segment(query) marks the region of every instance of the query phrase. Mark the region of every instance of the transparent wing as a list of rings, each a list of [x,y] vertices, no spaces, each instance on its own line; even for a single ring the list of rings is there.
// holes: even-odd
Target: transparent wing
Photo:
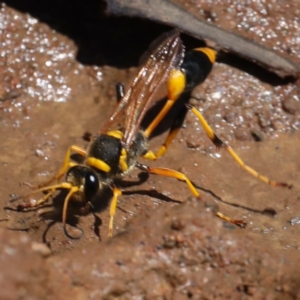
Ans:
[[[180,67],[184,54],[184,49],[181,42],[178,31],[172,31],[163,35],[152,44],[147,58],[142,58],[145,62],[124,96],[104,127],[102,133],[105,133],[110,128],[124,115],[124,134],[122,142],[126,148],[129,148],[140,126],[140,124],[153,99],[153,96],[160,86],[166,79],[171,69]]]

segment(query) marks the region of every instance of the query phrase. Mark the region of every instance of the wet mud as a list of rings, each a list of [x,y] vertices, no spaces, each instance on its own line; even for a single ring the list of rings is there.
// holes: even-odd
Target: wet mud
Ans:
[[[299,253],[300,213],[298,177],[300,172],[299,149],[300,145],[299,120],[299,87],[295,82],[277,81],[219,62],[205,82],[194,90],[189,101],[202,112],[220,138],[229,143],[246,163],[261,173],[277,181],[293,184],[293,189],[268,186],[242,170],[226,152],[215,148],[192,113],[188,113],[183,127],[165,156],[149,165],[171,168],[184,173],[192,180],[202,196],[201,202],[192,197],[185,183],[168,178],[144,174],[135,170],[116,184],[123,190],[116,213],[113,238],[107,238],[110,192],[105,191],[95,199],[93,210],[88,211],[79,203],[72,202],[68,214],[68,230],[75,235],[79,233],[75,226],[84,229],[84,236],[78,240],[70,240],[63,234],[61,218],[64,195],[60,193],[45,205],[32,211],[18,212],[14,210],[17,204],[8,202],[11,197],[30,193],[28,186],[19,184],[26,182],[34,184],[44,182],[60,168],[69,145],[87,146],[83,138],[85,132],[97,133],[116,105],[115,84],[120,81],[127,85],[137,72],[137,61],[151,40],[167,29],[141,20],[107,18],[111,32],[119,32],[119,43],[138,27],[149,30],[149,36],[140,43],[132,36],[133,43],[129,43],[134,55],[128,54],[128,61],[124,62],[124,53],[120,54],[124,64],[112,63],[114,54],[85,52],[80,31],[75,39],[64,27],[63,18],[55,18],[32,8],[31,15],[25,13],[26,9],[13,0],[11,6],[2,4],[0,13],[1,25],[0,88],[1,188],[0,239],[0,275],[1,299],[299,299]],[[86,36],[93,36],[102,47],[114,45],[120,52],[121,46],[112,38],[105,40],[105,36],[97,36],[95,13],[90,24],[85,23]],[[180,105],[178,105],[156,132],[150,142],[152,150],[156,150],[164,140],[168,126]],[[218,211],[246,222],[248,227],[242,229],[218,219],[214,214]],[[151,119],[163,102],[165,91],[163,87],[157,97],[158,102],[150,109],[143,126]],[[296,33],[288,30],[284,42],[280,34],[273,43],[291,42]],[[299,42],[291,55],[297,60]],[[197,43],[184,36],[187,46]],[[227,22],[219,17],[221,27]],[[285,9],[291,14],[295,7]],[[58,9],[54,0],[53,9]]]

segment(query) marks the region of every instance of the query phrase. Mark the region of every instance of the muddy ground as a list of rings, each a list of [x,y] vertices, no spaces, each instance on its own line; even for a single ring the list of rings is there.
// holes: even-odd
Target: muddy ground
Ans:
[[[300,145],[299,120],[299,88],[295,82],[282,80],[268,73],[260,74],[255,70],[247,73],[228,64],[217,63],[208,79],[193,92],[190,102],[200,109],[221,138],[230,143],[246,163],[272,179],[293,184],[293,190],[268,186],[240,169],[228,154],[217,150],[204,133],[195,117],[189,113],[182,129],[165,156],[150,164],[171,168],[185,173],[195,184],[202,195],[202,201],[194,200],[184,182],[134,171],[118,184],[124,192],[119,202],[112,239],[107,239],[109,192],[105,192],[96,199],[94,212],[82,213],[79,205],[72,203],[69,212],[68,223],[82,228],[86,234],[79,240],[70,240],[63,234],[61,220],[63,195],[59,195],[45,205],[32,212],[17,212],[11,209],[16,205],[8,203],[11,196],[27,194],[30,190],[25,186],[19,186],[21,182],[40,183],[55,173],[61,165],[67,148],[71,145],[87,146],[82,137],[85,132],[96,133],[116,105],[114,85],[121,80],[127,85],[137,72],[138,59],[153,39],[168,29],[144,20],[106,17],[96,1],[83,4],[72,4],[72,14],[68,5],[55,1],[32,1],[30,5],[15,0],[1,6],[0,104],[1,176],[0,180],[1,198],[0,261],[0,287],[1,299],[300,299],[299,281],[300,217],[299,188],[298,178],[300,171],[298,153]],[[300,63],[299,44],[300,29],[296,9],[300,10],[300,3],[286,8],[284,15],[263,2],[268,7],[270,23],[259,23],[256,17],[247,22],[278,34],[269,45]],[[166,134],[172,113],[151,138],[151,149],[158,149]],[[214,215],[217,210],[248,223],[243,230],[223,222]],[[244,21],[261,11],[261,5],[243,9],[239,6],[236,23],[241,12],[246,11]],[[164,96],[164,89],[157,95],[158,103],[149,111],[145,123],[153,117]],[[221,10],[219,5],[214,15],[205,13],[203,17],[215,16],[213,21],[225,27],[226,19],[216,18]],[[187,46],[196,46],[197,42],[184,36]],[[290,47],[274,47],[288,42]],[[70,226],[69,230],[76,235],[77,230]],[[273,26],[279,19],[281,26]]]

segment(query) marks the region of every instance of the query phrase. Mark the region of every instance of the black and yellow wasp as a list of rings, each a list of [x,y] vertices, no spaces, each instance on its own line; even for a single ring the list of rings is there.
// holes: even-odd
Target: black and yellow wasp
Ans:
[[[46,192],[38,201],[24,202],[17,207],[21,210],[41,205],[58,190],[64,189],[68,191],[64,201],[62,221],[65,234],[71,238],[66,229],[67,211],[69,201],[74,197],[88,203],[93,200],[99,191],[106,187],[111,188],[113,195],[110,206],[110,218],[107,235],[112,236],[113,228],[113,221],[116,210],[118,197],[122,194],[121,190],[114,184],[114,180],[127,174],[135,168],[150,173],[174,178],[186,182],[189,189],[194,196],[200,197],[199,193],[188,178],[184,174],[171,169],[147,166],[136,161],[140,157],[146,159],[155,160],[164,154],[171,142],[177,134],[179,127],[174,125],[171,129],[164,143],[156,154],[149,149],[148,140],[154,130],[182,93],[189,91],[204,80],[211,70],[216,58],[216,51],[210,48],[197,48],[185,54],[183,46],[178,31],[172,31],[162,36],[152,47],[151,51],[137,75],[132,82],[126,93],[119,89],[117,95],[120,100],[117,107],[104,125],[101,131],[91,139],[87,149],[74,145],[70,146],[66,154],[63,165],[57,174],[47,182],[37,187],[30,195],[37,193]],[[223,147],[230,153],[240,166],[256,177],[271,185],[278,186],[290,186],[284,183],[278,183],[270,180],[244,164],[232,149],[217,137],[198,110],[191,106],[187,106],[197,117],[211,140],[218,147]],[[145,114],[152,103],[154,94],[164,81],[166,81],[168,90],[167,101],[159,113],[145,130],[141,129],[140,125]],[[83,163],[77,163],[72,161],[70,156],[74,153],[81,155],[84,159]],[[233,220],[218,212],[218,216],[228,221],[243,226],[243,221]],[[65,181],[61,183],[61,178],[65,175]],[[121,128],[116,124],[121,123]]]

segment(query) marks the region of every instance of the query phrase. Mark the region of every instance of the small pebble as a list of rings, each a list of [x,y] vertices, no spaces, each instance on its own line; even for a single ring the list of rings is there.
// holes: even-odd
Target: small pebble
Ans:
[[[50,249],[46,244],[37,242],[32,242],[32,243],[31,247],[34,252],[38,253],[43,257],[49,257],[52,253]]]

